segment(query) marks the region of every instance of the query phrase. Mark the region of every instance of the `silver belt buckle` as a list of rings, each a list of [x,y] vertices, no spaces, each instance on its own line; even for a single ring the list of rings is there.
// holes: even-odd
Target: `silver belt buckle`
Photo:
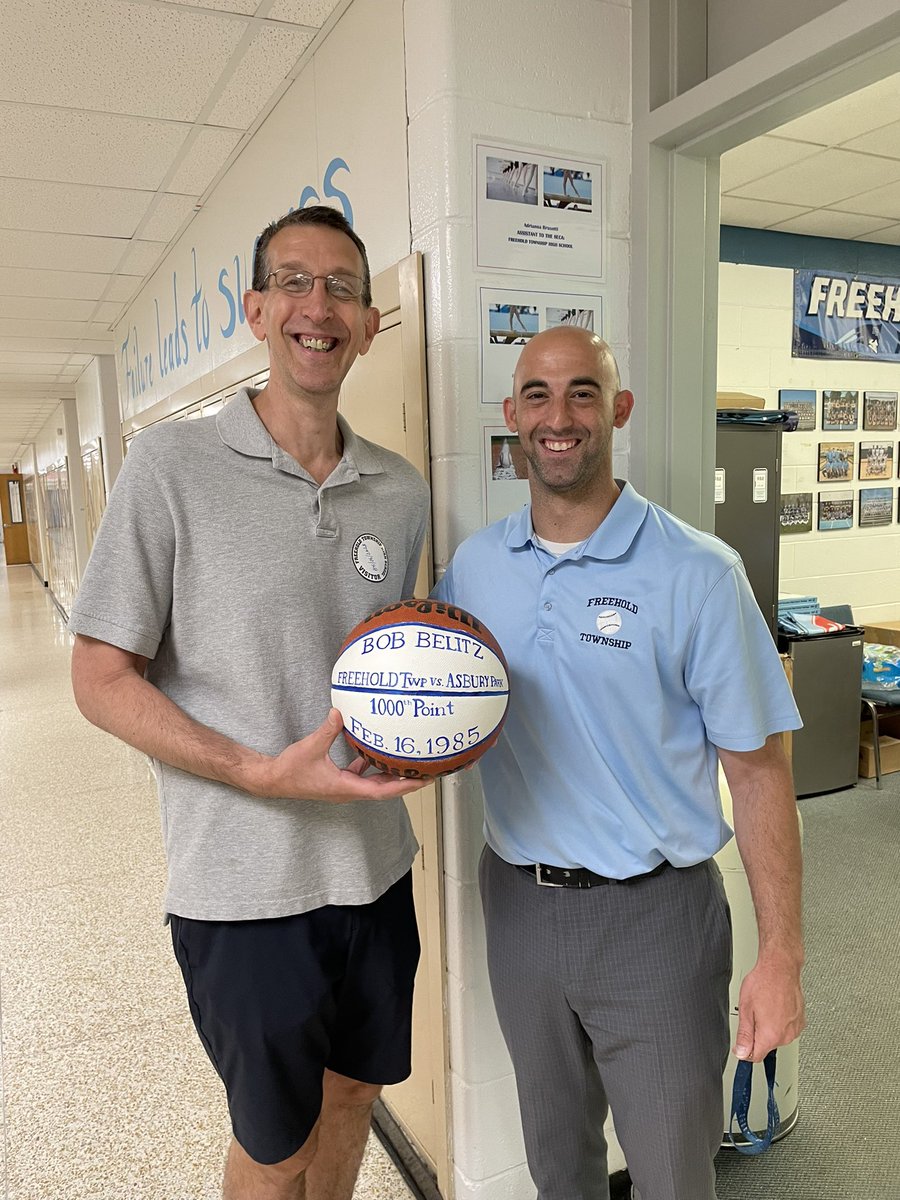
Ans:
[[[565,885],[542,879],[541,874],[541,864],[535,864],[535,875],[538,885],[548,887],[559,888]]]

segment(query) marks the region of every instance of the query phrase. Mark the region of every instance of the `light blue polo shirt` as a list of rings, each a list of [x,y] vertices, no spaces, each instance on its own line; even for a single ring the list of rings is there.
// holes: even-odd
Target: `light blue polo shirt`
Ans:
[[[773,641],[754,598],[738,555],[715,537],[697,531],[619,481],[622,492],[608,516],[588,539],[558,558],[536,545],[529,507],[474,534],[459,549],[434,594],[472,612],[489,627],[502,646],[510,668],[510,710],[500,739],[481,761],[488,843],[507,862],[581,866],[618,879],[647,871],[666,858],[676,866],[688,866],[714,855],[732,835],[719,806],[717,747],[740,752],[760,748],[769,734],[802,726]]]

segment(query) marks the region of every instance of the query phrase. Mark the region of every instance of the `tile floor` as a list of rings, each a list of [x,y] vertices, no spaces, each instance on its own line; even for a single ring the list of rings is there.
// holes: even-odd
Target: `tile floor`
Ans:
[[[88,724],[77,712],[69,688],[70,638],[52,601],[30,568],[0,566],[0,1200],[218,1200],[222,1158],[230,1131],[220,1084],[196,1039],[159,907],[164,875],[155,793],[145,759]],[[371,1139],[355,1196],[361,1200],[409,1200],[410,1193],[375,1137]]]

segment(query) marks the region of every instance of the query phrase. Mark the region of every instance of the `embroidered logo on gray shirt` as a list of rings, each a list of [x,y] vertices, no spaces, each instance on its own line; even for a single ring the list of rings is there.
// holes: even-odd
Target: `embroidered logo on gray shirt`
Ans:
[[[376,536],[372,534],[364,534],[357,538],[352,549],[352,557],[354,565],[361,576],[366,579],[373,582],[379,582],[384,580],[388,573],[388,557],[386,549],[382,541]]]

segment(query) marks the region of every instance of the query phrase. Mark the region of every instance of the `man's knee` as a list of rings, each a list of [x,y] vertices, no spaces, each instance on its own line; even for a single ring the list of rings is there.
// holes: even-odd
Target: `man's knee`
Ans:
[[[351,1108],[370,1107],[382,1092],[381,1085],[365,1083],[336,1073],[326,1069],[323,1079],[323,1090],[324,1094],[323,1105],[335,1105]]]
[[[274,1163],[261,1163],[254,1159],[240,1144],[236,1139],[232,1143],[230,1158],[238,1172],[279,1183],[288,1183],[299,1179],[308,1168],[317,1151],[319,1127],[317,1123],[304,1144],[293,1154],[287,1158]]]

